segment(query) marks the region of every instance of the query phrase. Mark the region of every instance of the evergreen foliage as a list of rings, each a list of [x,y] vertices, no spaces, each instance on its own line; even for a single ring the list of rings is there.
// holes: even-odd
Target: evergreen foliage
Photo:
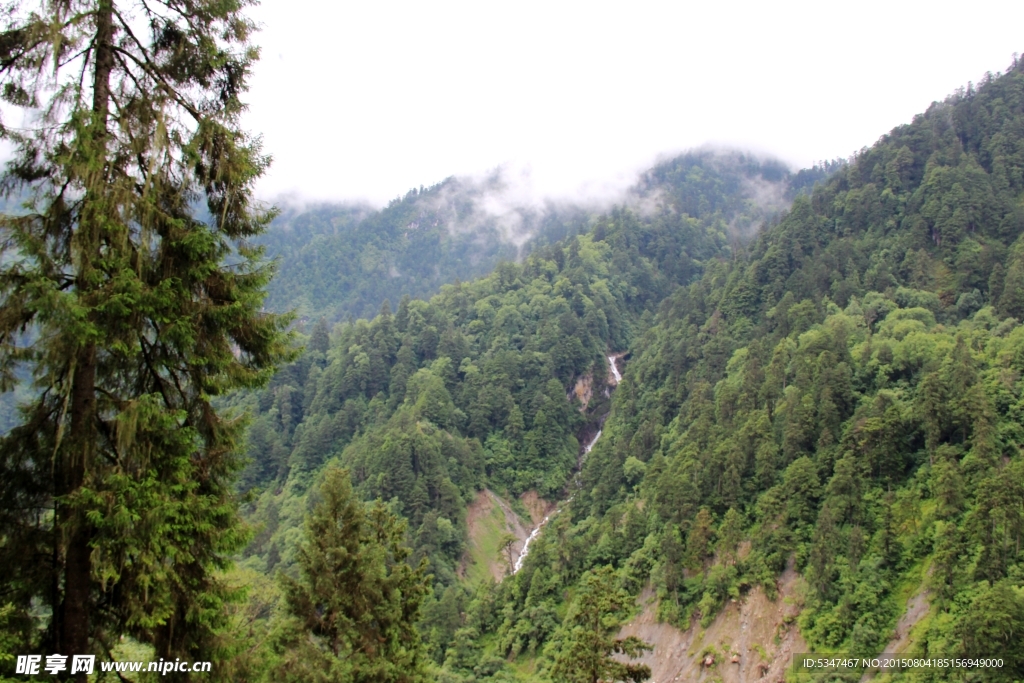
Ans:
[[[288,565],[292,559],[282,535],[301,522],[301,507],[293,502],[307,491],[311,475],[334,456],[350,469],[361,495],[393,500],[410,522],[417,554],[431,556],[431,570],[438,582],[451,583],[464,548],[464,505],[484,483],[517,495],[531,488],[550,498],[559,497],[577,463],[579,446],[575,436],[587,421],[565,398],[579,377],[591,375],[600,386],[607,372],[606,350],[625,347],[634,330],[672,288],[698,274],[704,260],[728,249],[727,231],[730,221],[748,218],[761,210],[751,202],[735,198],[729,208],[697,218],[670,208],[644,220],[624,210],[599,218],[592,233],[536,250],[520,264],[504,263],[485,279],[447,286],[428,303],[404,298],[393,313],[387,302],[376,319],[336,325],[325,354],[323,325],[319,322],[303,357],[277,374],[266,391],[234,398],[238,406],[248,406],[256,413],[249,434],[250,466],[243,475],[244,487],[265,487],[253,518],[267,525],[248,552],[268,558],[271,550]],[[672,163],[689,169],[687,177],[705,182],[733,167],[695,155]],[[598,393],[589,409],[600,413],[608,398]],[[712,182],[705,201],[724,204]]]
[[[518,260],[551,244],[590,230],[598,215],[575,205],[514,206],[500,172],[480,180],[450,178],[429,188],[413,189],[378,212],[360,206],[324,205],[282,215],[259,240],[279,263],[279,273],[270,285],[267,306],[272,310],[295,310],[301,321],[325,317],[331,322],[374,315],[386,299],[394,304],[404,295],[428,299],[445,284],[476,279],[493,271],[500,262]],[[792,177],[781,164],[741,154],[701,152],[687,154],[664,162],[650,171],[627,193],[626,204],[661,217],[654,220],[677,224],[680,215],[720,233],[747,236],[787,205],[787,197],[806,190],[827,173],[821,166]],[[661,248],[671,254],[690,237],[685,226],[682,231],[658,230]],[[663,268],[693,268],[687,258],[678,262],[662,261]],[[497,215],[487,212],[491,205],[502,207]]]
[[[613,568],[605,566],[587,574],[581,580],[579,590],[562,626],[552,639],[552,646],[556,653],[550,675],[555,680],[576,683],[593,683],[623,681],[639,683],[652,677],[649,666],[621,662],[613,658],[614,653],[635,659],[653,648],[633,636],[621,639],[615,637],[620,625],[621,614],[631,601],[631,596],[616,585]]]
[[[279,274],[270,285],[267,303],[272,310],[295,310],[300,320],[326,316],[331,322],[374,315],[386,299],[396,303],[404,293],[416,298],[428,298],[444,284],[484,277],[501,261],[515,260],[534,245],[548,243],[585,229],[590,217],[582,210],[548,208],[543,211],[520,208],[506,216],[490,217],[478,206],[491,194],[499,194],[498,179],[482,185],[450,178],[430,188],[413,189],[378,212],[358,206],[326,205],[280,216],[259,241],[279,263]]]
[[[864,151],[813,191],[795,198],[791,211],[733,258],[704,260],[700,277],[668,294],[651,323],[633,327],[629,358],[600,441],[584,463],[580,491],[533,545],[522,570],[496,587],[483,587],[464,604],[487,644],[471,655],[451,644],[445,667],[462,679],[506,676],[507,667],[485,666],[493,658],[534,657],[565,636],[563,611],[589,572],[612,566],[617,587],[636,595],[648,581],[658,592],[660,616],[681,626],[708,625],[726,601],[758,587],[774,598],[780,572],[789,565],[804,575],[810,591],[798,626],[814,649],[877,654],[890,641],[908,595],[925,590],[931,612],[915,629],[911,654],[998,655],[1007,663],[1000,680],[1021,678],[1018,612],[1022,576],[1018,521],[1024,517],[1019,416],[1021,335],[1010,289],[1022,228],[1017,215],[1024,189],[1016,179],[1024,160],[1014,156],[1024,114],[1024,67],[1016,64],[1005,74],[958,93]],[[947,680],[964,672],[894,673],[894,680]]]
[[[305,538],[296,555],[301,577],[300,581],[282,574],[285,607],[290,617],[282,626],[276,644],[282,655],[270,678],[277,681],[334,682],[413,683],[426,680],[426,655],[415,628],[420,604],[427,590],[424,559],[415,571],[405,562],[410,552],[404,545],[404,524],[380,502],[367,507],[353,497],[349,472],[330,467],[319,490],[320,501],[307,519]]]
[[[18,652],[95,653],[105,659],[124,634],[153,646],[158,657],[212,660],[225,648],[224,603],[232,597],[219,575],[246,539],[233,490],[241,422],[220,417],[209,401],[236,387],[258,387],[287,354],[282,318],[260,313],[269,271],[248,241],[260,233],[273,215],[252,203],[251,185],[267,165],[257,143],[238,129],[246,78],[257,51],[247,42],[254,26],[240,13],[246,2],[168,2],[158,12],[145,3],[96,0],[44,4],[37,12],[18,2],[6,6],[0,53],[5,113],[35,110],[41,117],[28,129],[2,124],[0,138],[16,150],[1,180],[5,196],[22,200],[21,208],[0,218],[0,389],[10,390],[19,371],[30,370],[33,386],[15,427],[0,441],[0,518],[4,598],[16,611],[5,623],[35,623],[38,628],[19,628]],[[197,221],[193,207],[202,202],[211,218]]]
[[[466,505],[485,484],[512,496],[532,489],[551,499],[561,497],[579,460],[579,431],[606,412],[609,400],[603,391],[609,349],[624,348],[637,330],[649,325],[655,307],[673,288],[698,276],[707,261],[729,251],[730,224],[748,224],[769,211],[747,197],[719,197],[723,187],[744,191],[744,173],[760,179],[758,162],[743,156],[744,166],[706,154],[693,154],[670,162],[679,173],[637,192],[655,201],[669,186],[697,194],[716,210],[694,217],[666,203],[646,217],[622,209],[597,218],[591,231],[554,245],[537,247],[521,264],[504,263],[485,279],[446,286],[429,302],[403,298],[395,310],[385,303],[376,319],[335,325],[325,349],[325,325],[318,321],[302,358],[281,370],[263,392],[233,396],[231,404],[254,411],[248,439],[250,462],[241,484],[257,496],[248,518],[259,527],[243,565],[257,571],[294,571],[297,561],[294,531],[302,522],[310,485],[319,470],[335,461],[350,469],[359,497],[382,498],[408,519],[413,563],[427,557],[435,589],[425,600],[422,630],[434,661],[469,673],[502,670],[496,659],[471,662],[480,652],[466,637],[495,628],[494,615],[472,618],[474,594],[458,584],[459,565],[466,550]],[[511,647],[535,652],[560,623],[552,595],[532,607]],[[566,399],[575,382],[589,376],[597,389],[585,412]],[[638,484],[645,464],[637,460],[633,470]],[[732,177],[733,185],[714,179]]]
[[[284,348],[278,319],[257,314],[267,276],[248,240],[270,217],[249,207],[247,189],[265,162],[234,126],[248,59],[246,25],[232,3],[206,7],[198,24],[175,28],[158,19],[151,53],[132,38],[110,0],[97,0],[96,11],[67,31],[96,30],[53,46],[36,15],[18,15],[2,42],[8,102],[32,105],[31,74],[78,43],[92,51],[93,104],[69,98],[46,111],[59,125],[34,136],[3,129],[22,151],[6,175],[8,193],[29,191],[25,213],[4,215],[5,256],[0,262],[0,365],[6,390],[29,365],[36,391],[2,446],[4,557],[12,559],[0,616],[2,655],[32,639],[36,603],[54,610],[43,641],[58,648],[106,646],[112,635],[129,634],[171,657],[212,653],[227,624],[249,624],[231,654],[238,676],[279,680],[645,680],[647,667],[624,663],[650,648],[616,633],[644,586],[657,594],[659,617],[684,628],[708,627],[726,603],[756,589],[776,599],[780,574],[789,567],[807,582],[800,633],[815,650],[873,655],[889,645],[908,595],[921,594],[930,603],[906,653],[1003,657],[1005,668],[985,680],[1024,679],[1024,465],[1021,402],[1024,390],[1024,64],[963,89],[853,157],[790,175],[782,166],[741,155],[697,153],[666,161],[645,174],[625,204],[602,215],[560,217],[561,242],[536,242],[520,263],[507,262],[492,224],[480,252],[446,230],[445,212],[461,212],[451,182],[410,194],[377,214],[323,208],[293,221],[299,247],[274,234],[287,270],[277,304],[297,300],[316,321],[304,352],[258,389]],[[532,545],[522,569],[499,583],[465,584],[466,504],[486,485],[511,498],[528,491],[567,501]],[[229,488],[238,465],[230,454],[241,424],[218,419],[209,402],[252,412],[242,487],[255,531],[238,575],[281,573],[280,587],[258,582],[245,609],[225,606],[230,592],[218,573],[244,541]],[[610,351],[624,351],[625,372],[614,393],[603,392]],[[892,681],[981,680],[973,673],[891,673]],[[190,97],[219,88],[186,126]],[[579,440],[600,428],[603,437],[584,459]],[[376,317],[328,325],[346,313],[378,310]],[[230,31],[184,46],[223,20]],[[189,206],[207,202],[211,221],[195,221]]]
[[[625,472],[629,456],[647,463],[639,494],[645,503],[645,547],[606,556],[633,585],[649,576],[659,591],[661,616],[686,627],[695,618],[707,624],[725,601],[757,586],[774,595],[777,576],[789,562],[804,574],[812,590],[799,626],[810,644],[825,651],[877,653],[890,641],[908,591],[929,590],[932,614],[915,633],[915,653],[996,654],[1017,663],[1021,645],[1010,643],[1023,578],[1017,521],[1023,513],[1020,419],[1014,406],[1022,390],[1016,365],[1021,330],[1010,284],[1020,242],[1023,158],[1016,153],[1024,114],[1024,67],[1017,63],[1005,74],[959,92],[880,140],[806,197],[797,197],[790,212],[751,245],[745,258],[706,268],[701,281],[675,291],[662,305],[654,325],[632,343],[636,352],[617,391],[604,435],[586,463],[575,505],[582,548],[603,542],[632,507],[636,484]],[[1024,675],[1018,663],[998,674],[1009,681]],[[732,550],[743,536],[751,542],[745,554]],[[932,680],[916,671],[899,675],[905,680]]]

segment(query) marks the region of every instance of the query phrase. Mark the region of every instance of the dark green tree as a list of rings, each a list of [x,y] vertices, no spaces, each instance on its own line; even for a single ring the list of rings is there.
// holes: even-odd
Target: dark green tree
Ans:
[[[991,585],[983,583],[958,625],[958,634],[960,638],[960,651],[963,656],[974,657],[996,656],[1003,659],[1003,670],[986,672],[992,681],[1018,681],[1024,674],[1024,655],[1020,647],[1021,638],[1024,633],[1024,590],[1004,580]]]
[[[686,550],[686,563],[689,568],[695,570],[705,570],[707,561],[711,554],[715,534],[713,517],[707,507],[702,507],[698,513],[687,535]]]
[[[329,335],[326,321],[322,316],[317,322],[313,328],[308,346],[311,351],[317,351],[321,353],[327,353],[330,344]]]
[[[556,651],[551,676],[554,680],[575,683],[593,683],[619,681],[641,682],[650,678],[651,672],[647,665],[620,662],[613,658],[613,654],[621,654],[633,660],[653,648],[633,635],[624,639],[615,638],[622,616],[632,602],[628,595],[618,586],[613,568],[605,565],[588,573],[581,581],[579,592],[553,642]]]
[[[248,241],[262,232],[273,214],[253,204],[252,184],[268,165],[257,141],[238,128],[247,76],[259,52],[248,42],[255,25],[241,13],[248,0],[172,0],[155,5],[133,0],[62,0],[44,3],[7,3],[0,35],[0,77],[6,117],[25,113],[24,121],[0,121],[0,138],[15,150],[0,181],[3,196],[21,203],[14,213],[0,215],[0,390],[10,390],[18,365],[31,369],[35,392],[18,425],[0,443],[3,593],[21,613],[48,613],[45,648],[67,654],[106,651],[124,633],[153,644],[162,658],[210,659],[225,595],[217,575],[245,540],[232,491],[241,421],[224,419],[211,407],[211,399],[233,388],[258,386],[287,351],[282,318],[260,312],[271,271]]]
[[[416,630],[421,604],[427,592],[426,559],[414,570],[406,561],[411,551],[404,545],[405,525],[381,501],[367,507],[354,497],[348,471],[335,467],[328,469],[319,492],[320,501],[306,520],[305,541],[298,551],[299,580],[281,575],[288,616],[277,642],[284,653],[272,676],[272,681],[407,683],[426,680],[425,668],[428,656]]]

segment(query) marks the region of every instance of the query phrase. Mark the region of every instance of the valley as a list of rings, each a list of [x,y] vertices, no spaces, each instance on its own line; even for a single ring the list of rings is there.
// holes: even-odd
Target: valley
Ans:
[[[964,628],[994,596],[1016,591],[1016,539],[1023,530],[1013,407],[1017,398],[1019,215],[1017,180],[970,150],[994,149],[952,134],[942,121],[974,116],[976,108],[1024,87],[1018,70],[987,83],[974,100],[952,98],[844,164],[814,170],[808,183],[746,156],[692,154],[648,171],[633,192],[650,200],[646,214],[623,208],[587,218],[578,234],[534,249],[518,264],[504,264],[481,280],[444,286],[430,302],[408,300],[372,319],[335,325],[324,354],[279,375],[260,403],[257,421],[280,418],[284,395],[291,395],[292,433],[278,431],[285,485],[298,493],[318,467],[317,452],[349,468],[361,495],[389,500],[407,518],[414,557],[426,560],[434,577],[421,628],[443,681],[545,680],[572,656],[586,586],[598,581],[615,606],[602,623],[605,643],[637,637],[655,648],[632,663],[651,667],[652,680],[789,680],[793,653],[971,647]],[[774,179],[792,206],[774,214],[744,196],[750,177]],[[251,550],[248,565],[258,569],[269,546],[283,546],[287,525]],[[266,491],[252,509],[252,520],[263,520],[288,497]],[[947,193],[970,189],[971,217],[949,208]],[[1006,544],[980,532],[981,518],[993,520]],[[751,236],[736,227],[759,220],[762,226]],[[929,680],[908,672],[891,680]]]
[[[17,138],[26,161],[3,180],[30,199],[17,216],[3,203],[0,263],[0,544],[5,562],[0,612],[0,681],[19,652],[95,652],[100,659],[218,660],[216,681],[450,683],[746,682],[1013,683],[1024,675],[1024,61],[952,93],[849,157],[795,170],[775,159],[736,150],[704,148],[662,158],[605,201],[519,201],[500,172],[412,189],[380,209],[357,203],[285,207],[283,212],[256,205],[250,184],[268,163],[254,141],[220,127],[239,113],[228,56],[190,53],[169,27],[159,45],[178,45],[166,68],[226,70],[224,92],[188,112],[229,108],[194,131],[119,109],[130,155],[106,126],[107,103],[50,137]],[[796,672],[794,654],[875,656],[880,653],[1000,659],[999,669]],[[158,106],[151,73],[144,89],[125,76],[117,91]],[[58,30],[2,34],[3,70],[18,59],[7,45]],[[74,170],[74,182],[46,175],[39,159]],[[220,33],[222,41],[253,28],[241,21]],[[4,97],[29,102],[13,85]]]

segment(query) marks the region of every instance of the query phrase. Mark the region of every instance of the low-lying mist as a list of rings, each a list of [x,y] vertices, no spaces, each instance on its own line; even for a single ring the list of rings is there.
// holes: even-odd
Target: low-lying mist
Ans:
[[[433,186],[415,188],[379,209],[364,203],[311,203],[294,196],[278,198],[281,214],[263,240],[270,256],[278,261],[279,272],[272,284],[267,305],[274,309],[297,305],[300,319],[324,316],[333,320],[374,315],[386,299],[394,306],[405,293],[415,298],[430,296],[446,283],[487,275],[501,260],[519,260],[537,248],[589,230],[596,220],[618,206],[647,221],[697,216],[734,240],[749,240],[760,227],[787,209],[795,196],[827,175],[823,166],[795,173],[782,161],[736,150],[704,148],[659,160],[652,167],[618,184],[612,183],[601,189],[587,188],[571,196],[548,197],[538,190],[530,170],[501,167],[480,175],[451,177]]]

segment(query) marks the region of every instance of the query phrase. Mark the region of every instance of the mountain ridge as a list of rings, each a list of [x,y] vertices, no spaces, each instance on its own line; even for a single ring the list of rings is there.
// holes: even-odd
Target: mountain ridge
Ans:
[[[269,238],[268,251],[281,247],[279,305],[314,279],[324,284],[300,310],[307,350],[259,392],[233,394],[220,407],[249,414],[246,517],[257,531],[239,562],[242,572],[295,574],[298,536],[326,468],[345,467],[358,497],[379,500],[406,521],[411,563],[422,563],[432,578],[419,627],[439,681],[540,680],[567,669],[583,635],[576,620],[596,585],[607,596],[644,600],[641,630],[631,631],[626,602],[604,620],[608,632],[686,639],[688,675],[712,676],[739,656],[739,671],[778,670],[796,643],[818,652],[876,653],[895,640],[910,597],[920,595],[899,636],[906,652],[976,653],[994,643],[1007,649],[1005,680],[1021,671],[1024,656],[997,623],[1024,624],[1024,464],[1019,402],[1024,388],[1024,67],[1018,65],[938,104],[848,160],[793,173],[778,163],[735,152],[695,152],[666,160],[640,177],[630,200],[603,212],[529,213],[511,204],[512,223],[475,214],[485,190],[451,181],[407,194],[379,212],[328,206],[291,217],[292,252]],[[601,436],[579,470],[579,490],[543,528],[516,573],[490,582],[501,519],[474,535],[470,510],[489,490],[515,508],[525,492],[555,502],[577,470],[580,446],[601,419]],[[792,647],[757,656],[738,651],[746,604],[763,612],[787,597],[797,601],[770,621]],[[573,391],[581,381],[607,382],[609,348],[628,356],[614,393]],[[544,224],[537,236],[517,244],[510,227]],[[463,266],[491,272],[444,283]],[[647,654],[662,672],[676,654]],[[414,282],[426,300],[399,294]],[[890,680],[931,680],[911,671]],[[467,552],[484,571],[466,569]]]
[[[432,295],[443,284],[474,279],[492,271],[500,261],[519,261],[535,249],[586,231],[605,210],[590,203],[569,200],[531,199],[509,183],[499,170],[481,179],[451,177],[430,187],[414,189],[379,210],[360,204],[321,203],[302,209],[287,207],[261,241],[279,267],[266,304],[272,311],[296,310],[301,322],[310,323],[322,316],[331,324],[347,318],[372,317],[386,299],[394,306],[404,293],[418,299]],[[793,174],[780,162],[734,151],[700,150],[663,160],[642,175],[617,203],[646,216],[666,210],[660,203],[667,200],[669,210],[691,215],[719,212],[732,217],[724,232],[745,240],[761,224],[787,207],[792,198],[829,174],[825,165]],[[700,208],[700,197],[731,199]],[[696,168],[704,172],[704,178],[688,177]]]

